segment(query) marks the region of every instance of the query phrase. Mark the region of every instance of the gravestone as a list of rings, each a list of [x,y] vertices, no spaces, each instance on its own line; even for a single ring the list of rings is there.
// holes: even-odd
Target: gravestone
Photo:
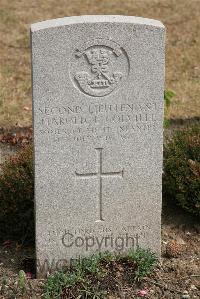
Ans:
[[[86,256],[99,251],[126,251],[130,248],[149,248],[159,256],[160,252],[161,210],[163,107],[164,66],[164,26],[159,21],[135,17],[121,16],[79,16],[46,21],[31,25],[33,102],[35,165],[36,248],[38,265],[38,276],[51,268],[55,268],[81,256]]]

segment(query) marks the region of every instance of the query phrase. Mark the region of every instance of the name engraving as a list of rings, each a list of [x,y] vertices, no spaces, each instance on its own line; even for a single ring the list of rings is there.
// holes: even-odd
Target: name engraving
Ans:
[[[49,138],[56,142],[59,142],[65,139],[69,141],[82,142],[86,142],[91,139],[101,140],[107,142],[116,139],[120,139],[122,140],[134,138],[135,133],[147,134],[156,130],[157,124],[162,116],[160,112],[162,107],[159,107],[157,103],[153,102],[141,103],[133,103],[105,104],[98,104],[61,106],[54,106],[46,105],[38,109],[38,118],[37,123],[40,128],[39,130],[41,135],[45,135]]]

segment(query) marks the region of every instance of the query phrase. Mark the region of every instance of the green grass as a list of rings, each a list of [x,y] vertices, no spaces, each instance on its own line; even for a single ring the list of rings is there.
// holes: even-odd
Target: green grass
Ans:
[[[90,257],[79,259],[72,264],[71,268],[61,272],[56,272],[47,279],[44,288],[44,299],[77,298],[82,298],[95,299],[106,298],[108,293],[117,291],[117,286],[120,280],[127,283],[130,287],[134,284],[141,281],[146,276],[150,274],[157,261],[155,255],[148,250],[138,248],[136,251],[129,250],[127,254],[113,254],[108,252],[90,256]]]

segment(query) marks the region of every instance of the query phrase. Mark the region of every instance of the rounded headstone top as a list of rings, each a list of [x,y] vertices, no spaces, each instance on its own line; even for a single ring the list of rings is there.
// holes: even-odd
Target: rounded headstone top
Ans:
[[[45,29],[69,25],[87,23],[129,23],[141,25],[145,25],[163,28],[164,30],[165,26],[161,22],[157,20],[139,17],[132,16],[114,15],[85,15],[83,16],[77,16],[67,17],[49,20],[44,21],[32,24],[31,27],[31,31],[33,32]]]

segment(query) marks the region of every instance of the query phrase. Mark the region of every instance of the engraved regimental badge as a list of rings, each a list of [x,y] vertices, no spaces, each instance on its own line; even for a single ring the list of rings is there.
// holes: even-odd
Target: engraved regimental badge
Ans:
[[[85,44],[74,52],[71,65],[71,73],[72,79],[77,87],[84,93],[91,96],[97,97],[101,97],[109,94],[115,89],[120,86],[125,82],[129,72],[129,62],[128,57],[124,49],[114,42],[110,40],[97,39],[97,40]]]

